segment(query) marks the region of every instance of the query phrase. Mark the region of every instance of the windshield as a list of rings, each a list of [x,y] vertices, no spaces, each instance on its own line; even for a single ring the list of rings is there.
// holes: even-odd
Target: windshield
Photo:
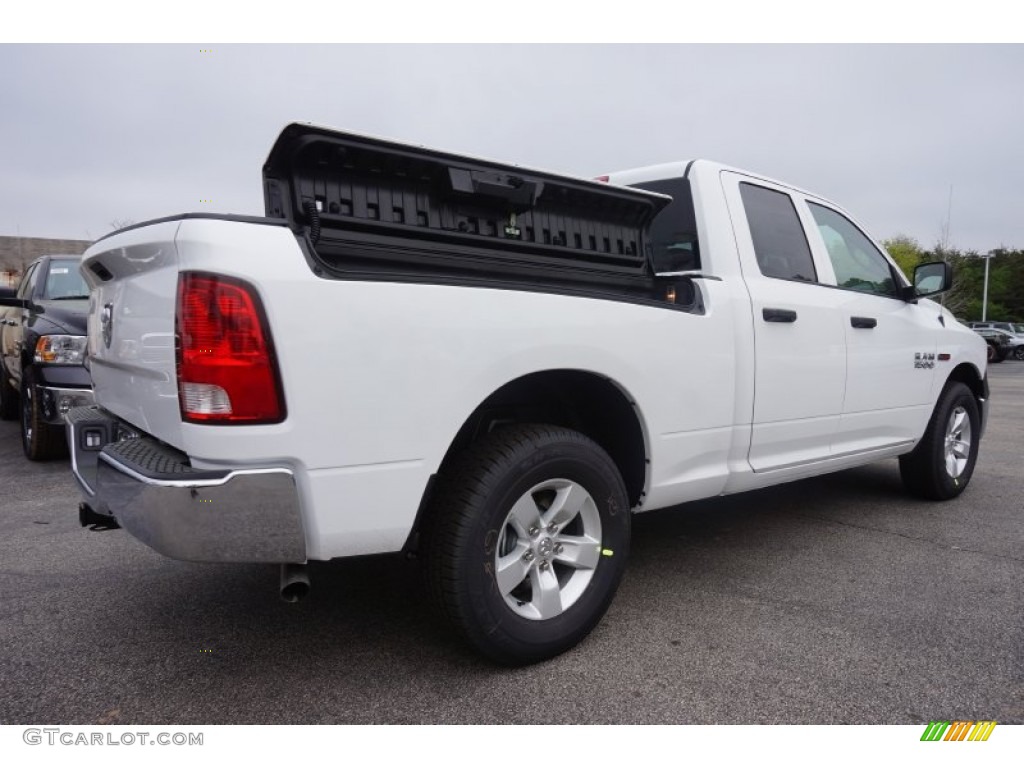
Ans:
[[[46,300],[71,299],[88,299],[89,289],[79,272],[77,260],[52,260],[50,264],[42,299]]]

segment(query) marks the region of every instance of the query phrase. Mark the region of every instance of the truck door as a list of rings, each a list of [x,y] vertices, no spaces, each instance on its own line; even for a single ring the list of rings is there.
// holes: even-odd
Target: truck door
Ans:
[[[819,283],[820,266],[810,248],[806,230],[814,225],[806,211],[795,204],[792,190],[765,180],[723,171],[723,183],[738,248],[742,273],[752,302],[755,348],[755,389],[748,460],[755,472],[789,467],[829,457],[831,441],[841,417],[846,369],[845,333],[834,290]]]
[[[905,283],[894,266],[850,218],[823,201],[809,199],[803,200],[816,224],[811,236],[812,249],[825,256],[834,274],[826,278],[836,286],[836,301],[841,311],[847,350],[847,374],[841,423],[833,442],[833,453],[840,454],[888,447],[915,440],[923,431],[931,412],[936,360],[936,333],[941,327],[938,310],[931,302],[909,303],[898,296],[898,289]]]

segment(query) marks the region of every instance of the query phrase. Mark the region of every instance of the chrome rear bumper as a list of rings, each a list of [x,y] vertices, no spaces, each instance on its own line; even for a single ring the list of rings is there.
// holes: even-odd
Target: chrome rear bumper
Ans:
[[[71,410],[66,417],[73,471],[86,504],[97,514],[112,516],[121,527],[161,554],[181,560],[209,562],[260,562],[293,563],[306,561],[305,542],[298,495],[292,470],[282,467],[209,471],[192,469],[185,455],[147,436],[134,436],[110,414],[95,406]]]

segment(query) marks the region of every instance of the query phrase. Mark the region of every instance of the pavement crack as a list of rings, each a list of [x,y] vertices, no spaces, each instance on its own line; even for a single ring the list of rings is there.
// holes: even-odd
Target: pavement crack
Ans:
[[[846,527],[875,532],[923,543],[930,544],[936,547],[952,551],[964,552],[1019,562],[1024,562],[1024,558],[1019,558],[987,551],[945,544],[928,538],[913,536],[895,531],[865,525],[861,525],[833,519],[798,513],[797,517]]]

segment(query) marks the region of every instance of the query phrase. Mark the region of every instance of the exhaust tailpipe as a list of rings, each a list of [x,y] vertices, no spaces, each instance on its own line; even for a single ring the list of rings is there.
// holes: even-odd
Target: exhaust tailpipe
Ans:
[[[286,563],[281,565],[280,576],[280,596],[283,601],[290,603],[296,603],[307,595],[310,589],[310,583],[307,564],[300,564]]]

